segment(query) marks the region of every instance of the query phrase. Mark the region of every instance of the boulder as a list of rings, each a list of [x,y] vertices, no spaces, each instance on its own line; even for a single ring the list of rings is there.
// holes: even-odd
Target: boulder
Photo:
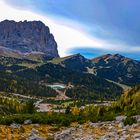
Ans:
[[[45,140],[47,139],[40,136],[36,135],[30,137],[26,140]]]
[[[108,135],[104,135],[102,136],[101,136],[100,140],[108,140],[109,138],[109,136]]]
[[[114,119],[116,119],[116,121],[121,122],[127,118],[127,116],[118,116]]]
[[[32,121],[30,120],[25,120],[24,122],[25,126],[27,124],[32,124]]]
[[[13,123],[9,126],[13,129],[20,128],[22,126],[19,124]]]
[[[82,138],[82,140],[93,140],[95,139],[91,136],[87,136],[87,137]]]
[[[38,130],[37,130],[33,128],[32,127],[31,134],[34,135],[34,134],[37,135],[39,133]]]
[[[135,128],[139,127],[140,124],[136,123],[137,124],[132,124],[132,126],[130,127]]]
[[[61,132],[58,132],[54,134],[54,139],[57,140],[72,140],[73,138],[72,137],[72,133],[77,129],[73,127],[70,128]]]
[[[122,136],[118,139],[121,140],[127,140],[126,137]]]
[[[109,133],[105,135],[101,136],[100,140],[108,140],[112,138],[116,138],[117,136],[116,132],[113,132]]]
[[[134,136],[134,139],[139,139],[140,140],[140,133],[135,133],[137,134],[134,134],[133,138]]]
[[[127,124],[124,128],[125,130],[129,130],[130,128],[129,124],[128,126]]]
[[[119,128],[123,128],[124,126],[123,122],[120,122],[118,125]]]
[[[29,138],[26,140],[46,140],[46,138],[42,138],[44,137],[39,136],[39,134],[38,130],[34,129],[33,127],[30,134],[29,133]]]
[[[136,122],[140,123],[140,115],[135,115],[137,116],[132,116],[138,121]]]

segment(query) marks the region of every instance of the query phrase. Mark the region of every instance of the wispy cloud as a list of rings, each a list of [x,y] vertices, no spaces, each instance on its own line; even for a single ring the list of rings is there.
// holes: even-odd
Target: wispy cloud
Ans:
[[[81,46],[81,48],[77,47],[79,48],[76,47],[72,48],[69,50],[67,51],[72,54],[76,54],[78,52],[85,56],[87,58],[92,58],[106,54],[116,54],[118,53],[127,57],[132,58],[136,60],[140,60],[139,53],[140,52],[131,53],[133,52],[128,52],[122,51],[124,52],[120,51],[122,52],[117,51],[117,52],[113,50],[106,50],[95,48],[91,48],[87,46]]]
[[[80,25],[75,25],[75,27],[69,26],[65,23],[69,23],[69,21],[62,19],[58,19],[61,21],[57,21],[57,19],[52,18],[48,15],[49,16],[43,16],[39,14],[29,10],[27,10],[21,9],[23,10],[15,9],[15,8],[8,5],[2,1],[0,1],[0,10],[1,14],[0,19],[1,21],[6,19],[18,21],[23,20],[40,20],[43,22],[48,26],[49,26],[51,31],[54,35],[58,44],[58,49],[61,56],[63,56],[67,55],[66,52],[66,50],[74,46],[78,46],[85,45],[94,46],[92,45],[101,46],[100,41],[99,41],[95,38],[88,38],[88,37],[85,32],[80,31]],[[75,23],[70,22],[72,23],[71,25]],[[75,28],[79,27],[78,28],[78,29]]]
[[[1,21],[7,19],[19,21],[22,20],[40,20],[43,22],[48,26],[49,26],[50,30],[54,35],[58,45],[58,49],[61,56],[69,55],[69,54],[73,53],[73,52],[69,50],[73,50],[75,48],[79,48],[77,51],[80,51],[80,48],[83,48],[87,51],[86,47],[92,49],[103,52],[114,52],[131,53],[135,54],[136,53],[140,53],[140,46],[138,45],[131,45],[126,41],[127,42],[118,39],[114,37],[114,38],[112,38],[102,37],[102,35],[111,36],[113,37],[113,32],[108,31],[108,30],[101,27],[100,25],[90,26],[90,24],[87,25],[81,22],[81,23],[73,19],[69,19],[60,15],[60,16],[53,14],[41,13],[38,11],[36,12],[33,7],[33,10],[30,6],[29,1],[24,0],[25,8],[20,9],[21,5],[21,3],[13,3],[18,7],[9,5],[2,0],[1,2],[0,0],[0,15],[1,13],[0,19]],[[28,5],[26,8],[26,4]],[[30,8],[27,7],[29,6]]]

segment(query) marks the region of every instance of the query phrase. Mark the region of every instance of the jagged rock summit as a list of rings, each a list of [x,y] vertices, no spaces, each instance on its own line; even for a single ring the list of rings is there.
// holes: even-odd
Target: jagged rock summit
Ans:
[[[22,53],[31,53],[33,52],[44,53],[49,56],[54,57],[59,57],[58,51],[57,48],[57,44],[55,40],[53,35],[51,34],[49,29],[45,24],[40,21],[24,21],[16,22],[12,20],[5,20],[1,22],[0,23],[0,46],[14,50],[18,51]]]

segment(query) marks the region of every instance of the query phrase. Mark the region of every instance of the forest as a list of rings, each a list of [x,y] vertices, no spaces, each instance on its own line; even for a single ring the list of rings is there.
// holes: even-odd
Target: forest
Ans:
[[[93,122],[104,121],[110,121],[114,120],[116,116],[121,115],[127,115],[127,119],[123,121],[125,125],[129,124],[133,124],[137,121],[130,116],[139,115],[140,115],[140,100],[139,96],[140,92],[140,86],[136,86],[129,92],[127,92],[115,101],[109,106],[104,106],[102,105],[96,106],[93,104],[89,106],[87,106],[83,109],[77,106],[71,107],[73,106],[67,106],[65,113],[56,113],[52,111],[45,113],[38,113],[36,112],[34,107],[33,102],[30,101],[23,104],[20,104],[14,99],[11,100],[3,98],[0,98],[0,104],[5,104],[7,107],[7,109],[12,109],[14,113],[18,113],[18,115],[14,115],[10,116],[6,115],[0,119],[0,124],[11,124],[12,122],[21,123],[28,119],[32,120],[33,123],[54,124],[58,125],[59,126],[68,126],[73,122],[77,122],[81,124],[86,122],[89,121]],[[29,111],[32,110],[31,112]]]

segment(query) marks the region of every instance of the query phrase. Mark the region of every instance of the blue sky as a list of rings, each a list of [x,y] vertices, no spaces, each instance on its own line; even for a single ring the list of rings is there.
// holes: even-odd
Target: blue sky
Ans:
[[[68,55],[74,53],[80,53],[90,58],[95,56],[104,54],[109,53],[119,53],[126,56],[136,59],[140,59],[140,17],[139,19],[140,11],[140,0],[131,1],[133,0],[21,0],[5,0],[5,6],[7,5],[19,11],[31,11],[36,14],[38,14],[51,20],[53,20],[55,27],[51,26],[50,28],[54,35],[56,34],[56,40],[58,44],[59,51],[61,56]],[[63,29],[68,32],[62,32]],[[61,27],[61,30],[57,29]],[[58,33],[54,33],[55,31]]]

